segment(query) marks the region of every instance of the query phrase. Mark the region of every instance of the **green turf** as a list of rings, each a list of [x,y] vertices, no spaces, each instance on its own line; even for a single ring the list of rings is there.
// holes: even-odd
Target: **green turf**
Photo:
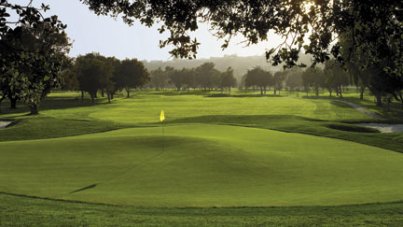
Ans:
[[[53,225],[112,225],[118,223],[122,225],[195,225],[315,225],[384,225],[393,226],[401,222],[402,203],[384,203],[403,200],[403,154],[403,133],[382,134],[362,129],[349,123],[378,121],[332,99],[291,96],[261,96],[237,92],[233,95],[203,93],[199,94],[168,92],[161,93],[145,91],[138,93],[130,99],[119,97],[109,104],[102,100],[95,104],[80,101],[76,93],[54,93],[41,106],[42,110],[39,116],[26,116],[23,108],[0,115],[0,119],[15,120],[16,125],[0,130],[0,192],[0,225]],[[373,106],[369,100],[359,101],[349,96],[348,100],[365,106],[374,112],[383,114],[387,121],[401,121],[399,111],[389,114]],[[25,196],[38,196],[48,198],[120,205],[118,206],[82,204],[30,199]],[[158,118],[161,109],[165,110],[167,120],[163,137]],[[334,207],[335,205],[372,203],[380,202],[385,204]],[[280,208],[255,208],[275,205]],[[194,210],[187,207],[203,207]],[[12,196],[6,193],[22,195]],[[228,207],[218,209],[210,207]],[[300,208],[289,206],[305,206]]]
[[[200,206],[245,206],[330,205],[393,201],[403,198],[403,165],[403,154],[345,141],[311,136],[244,127],[197,124],[182,125],[166,127],[164,138],[160,127],[116,130],[104,133],[58,139],[38,140],[19,142],[3,142],[1,155],[8,158],[0,160],[0,185],[1,191],[50,197],[116,204],[128,204],[142,206],[160,206],[177,207]],[[97,187],[75,193],[71,192],[97,183]]]
[[[127,206],[116,206],[48,200],[10,195],[0,194],[0,226],[101,226],[218,226],[338,226],[394,226],[399,227],[403,221],[403,203],[393,203],[327,207],[276,207],[262,208],[254,207],[232,208],[142,208]]]

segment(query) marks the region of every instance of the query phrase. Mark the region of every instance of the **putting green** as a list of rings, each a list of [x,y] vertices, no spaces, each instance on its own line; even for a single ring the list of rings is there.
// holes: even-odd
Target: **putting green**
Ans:
[[[394,201],[403,199],[403,154],[382,149],[340,140],[251,128],[201,124],[184,124],[166,127],[164,138],[160,127],[123,129],[110,132],[54,139],[21,141],[17,142],[2,142],[0,148],[0,191],[5,192],[84,201],[142,206],[163,206],[172,207],[195,206],[255,206],[300,205],[331,205]]]

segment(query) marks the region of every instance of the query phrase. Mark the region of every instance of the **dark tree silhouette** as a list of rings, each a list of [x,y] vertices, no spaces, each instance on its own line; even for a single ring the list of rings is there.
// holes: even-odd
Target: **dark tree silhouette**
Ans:
[[[75,69],[79,83],[80,90],[82,91],[82,98],[84,91],[89,93],[91,98],[92,102],[95,102],[95,98],[97,98],[97,93],[99,90],[107,88],[108,84],[112,84],[113,70],[114,70],[112,64],[108,63],[108,59],[98,54],[92,54],[94,53],[83,56],[79,56],[76,60]]]
[[[274,80],[272,75],[270,72],[262,70],[260,67],[257,67],[253,69],[248,71],[244,77],[245,77],[245,86],[247,87],[256,86],[260,88],[261,95],[267,94],[266,93],[267,87],[270,86],[274,85]]]
[[[144,86],[150,79],[148,71],[147,71],[142,62],[141,62],[136,59],[126,59],[121,62],[117,69],[117,72],[115,76],[116,86],[120,89],[125,89],[128,99],[130,96],[130,89],[133,88],[138,88]]]
[[[308,93],[311,87],[314,89],[316,97],[317,96],[319,96],[320,88],[324,87],[325,83],[325,79],[323,73],[324,72],[320,69],[315,67],[308,67],[302,75],[303,82],[306,92]]]
[[[237,81],[236,80],[234,76],[234,72],[232,68],[230,66],[226,71],[221,73],[221,80],[220,87],[222,92],[226,89],[228,89],[228,91],[231,91],[231,88],[236,86]]]
[[[69,44],[67,36],[64,31],[66,26],[59,21],[57,16],[44,17],[42,13],[50,8],[43,4],[41,8],[36,8],[31,5],[32,1],[26,6],[10,3],[6,0],[0,0],[0,76],[2,93],[2,97],[7,97],[10,99],[11,107],[15,109],[17,100],[22,100],[29,106],[31,114],[37,114],[39,104],[53,88],[59,85],[60,79],[60,72],[68,60],[66,56],[69,50]],[[17,18],[10,18],[12,14],[17,15]]]

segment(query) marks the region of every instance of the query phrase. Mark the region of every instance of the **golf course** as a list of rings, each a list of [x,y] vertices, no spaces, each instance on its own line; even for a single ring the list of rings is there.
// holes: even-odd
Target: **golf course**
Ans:
[[[12,121],[9,126],[0,130],[0,225],[44,225],[109,225],[118,222],[122,225],[159,225],[163,226],[244,225],[307,225],[320,223],[324,225],[378,225],[397,226],[403,222],[403,132],[383,133],[356,124],[366,122],[398,123],[402,113],[386,114],[369,100],[360,101],[352,94],[344,99],[300,97],[295,95],[269,96],[241,95],[235,92],[226,96],[173,92],[139,91],[130,98],[118,97],[110,104],[100,98],[96,104],[80,100],[77,92],[54,92],[43,103],[41,113],[35,116],[26,115],[23,107],[1,115],[1,121]],[[354,103],[383,118],[377,120],[343,102]],[[160,111],[165,111],[165,121],[160,122]]]

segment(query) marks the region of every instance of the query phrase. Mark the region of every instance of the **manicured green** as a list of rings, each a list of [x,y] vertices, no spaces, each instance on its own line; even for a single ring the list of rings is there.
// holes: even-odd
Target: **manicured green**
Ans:
[[[0,187],[2,191],[31,195],[104,203],[159,207],[220,206],[273,206],[296,205],[333,205],[393,201],[403,198],[403,164],[403,154],[345,141],[298,134],[292,134],[260,129],[233,126],[198,124],[181,125],[165,127],[165,138],[160,127],[125,129],[103,133],[55,139],[2,143],[2,156],[8,158],[0,160]],[[97,183],[95,188],[74,193],[70,192]]]

